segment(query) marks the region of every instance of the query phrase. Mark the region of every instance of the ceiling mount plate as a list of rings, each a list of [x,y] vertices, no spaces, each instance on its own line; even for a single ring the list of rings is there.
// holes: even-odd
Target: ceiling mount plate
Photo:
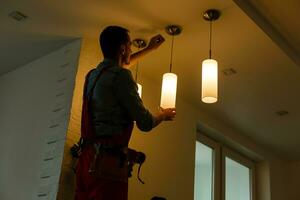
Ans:
[[[179,35],[182,31],[182,27],[181,27],[178,25],[170,25],[165,28],[167,34],[168,33],[169,35],[176,36],[174,35]]]
[[[142,48],[146,47],[147,44],[145,40],[143,39],[141,39],[137,38],[139,39],[134,39],[133,41],[133,45],[138,48]]]
[[[220,17],[221,13],[219,10],[215,9],[210,9],[206,10],[203,14],[203,18],[208,21],[214,21],[218,19]]]

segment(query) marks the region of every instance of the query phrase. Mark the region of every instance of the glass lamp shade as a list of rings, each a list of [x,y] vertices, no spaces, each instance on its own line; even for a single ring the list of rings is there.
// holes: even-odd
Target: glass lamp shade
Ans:
[[[163,108],[175,108],[176,102],[177,83],[177,75],[173,73],[165,73],[163,76],[162,86],[161,95],[161,99],[160,106]]]
[[[142,85],[138,83],[137,82],[138,89],[138,93],[141,99],[142,96]]]
[[[218,64],[216,60],[211,59],[207,59],[202,62],[202,101],[205,103],[213,103],[217,102],[218,98]]]

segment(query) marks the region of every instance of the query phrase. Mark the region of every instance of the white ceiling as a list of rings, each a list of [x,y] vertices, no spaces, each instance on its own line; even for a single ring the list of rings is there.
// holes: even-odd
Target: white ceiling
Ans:
[[[251,17],[261,29],[265,31],[271,39],[275,41],[280,48],[290,56],[290,58],[300,66],[300,39],[299,35],[300,31],[300,22],[297,17],[300,5],[299,0],[290,0],[284,3],[279,0],[268,1],[270,0],[259,0],[255,1],[247,0],[232,0],[238,4],[242,10]]]
[[[34,59],[38,53],[45,52],[74,38],[83,36],[96,37],[104,26],[114,24],[125,26],[131,31],[132,38],[139,37],[148,38],[157,33],[163,34],[167,40],[161,48],[144,59],[141,63],[142,68],[139,72],[160,84],[162,74],[168,70],[170,53],[170,37],[165,34],[164,27],[169,24],[180,24],[183,28],[183,33],[175,38],[173,70],[178,74],[178,95],[202,110],[219,119],[275,152],[287,158],[300,159],[300,108],[299,104],[300,100],[300,67],[296,64],[300,54],[299,21],[295,20],[300,3],[296,0],[285,2],[285,6],[292,10],[283,9],[279,0],[271,4],[266,0],[255,1],[261,3],[252,5],[236,0],[241,9],[231,0],[175,0],[171,1],[151,0],[116,0],[98,1],[94,0],[38,1],[2,0],[0,10],[0,23],[4,30],[0,32],[0,54],[5,56],[0,57],[7,65],[0,64],[0,73],[10,70],[29,60]],[[213,58],[218,60],[220,69],[219,80],[219,102],[212,105],[203,104],[200,99],[201,63],[208,55],[209,24],[202,19],[202,12],[209,8],[216,8],[222,11],[221,18],[213,24]],[[22,23],[12,21],[7,15],[14,10],[19,10],[30,17]],[[238,73],[228,77],[223,75],[220,71],[230,67],[234,68]],[[290,114],[281,118],[274,114],[279,110],[288,110]],[[245,14],[242,9],[249,15]]]
[[[0,59],[1,63],[0,68],[0,75],[8,72],[18,67],[28,63],[60,47],[73,40],[72,38],[63,36],[58,36],[42,34],[34,33],[20,33],[16,32],[4,34],[3,31],[0,35]]]

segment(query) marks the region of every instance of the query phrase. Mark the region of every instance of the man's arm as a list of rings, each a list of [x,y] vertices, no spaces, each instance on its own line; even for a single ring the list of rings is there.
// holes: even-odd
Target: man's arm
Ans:
[[[121,104],[127,111],[130,117],[135,120],[137,125],[139,129],[146,132],[150,130],[155,127],[163,121],[172,121],[176,115],[176,111],[174,108],[160,109],[158,113],[154,116],[145,108],[141,99],[138,94],[136,84],[132,77],[131,72],[127,69],[123,69],[117,76],[115,82],[115,88],[116,96]]]
[[[156,50],[165,40],[162,35],[159,34],[151,38],[151,39],[147,47],[131,55],[130,60],[130,64],[128,65],[123,66],[128,69],[132,66],[139,60],[146,55],[154,50]]]
[[[164,108],[159,108],[159,112],[152,118],[154,118],[153,127],[153,128],[160,124],[163,121],[173,121],[174,117],[175,119],[176,113],[176,109],[174,108],[170,108],[162,109]]]

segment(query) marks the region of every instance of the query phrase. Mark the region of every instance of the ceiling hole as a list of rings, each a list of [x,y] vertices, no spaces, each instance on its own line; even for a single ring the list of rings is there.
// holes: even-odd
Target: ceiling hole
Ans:
[[[225,76],[230,76],[236,74],[237,72],[235,69],[231,68],[227,68],[223,70],[222,71]]]
[[[21,12],[19,11],[12,11],[9,15],[10,17],[17,21],[23,21],[29,17],[27,16]]]
[[[281,111],[277,111],[276,114],[279,116],[284,116],[289,114],[289,112],[285,110],[279,110]]]

